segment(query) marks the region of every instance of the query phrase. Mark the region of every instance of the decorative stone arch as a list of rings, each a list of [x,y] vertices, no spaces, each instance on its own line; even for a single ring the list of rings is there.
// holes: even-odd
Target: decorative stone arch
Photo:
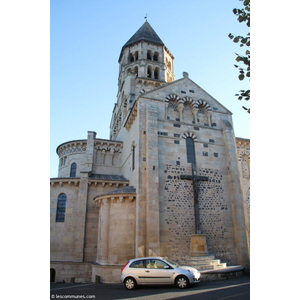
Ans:
[[[178,103],[176,104],[183,103],[183,101],[178,95],[174,94],[170,94],[166,96],[165,99],[166,102],[172,101],[176,101]]]
[[[196,108],[196,102],[190,97],[187,96],[182,98],[184,105],[187,105],[191,107],[192,108]]]
[[[198,142],[198,141],[197,137],[195,133],[188,131],[190,132],[184,132],[181,137],[183,139],[185,139],[189,137],[193,139],[195,141],[193,142]]]
[[[211,106],[204,100],[198,99],[200,100],[195,101],[195,106],[197,110],[197,114],[203,114],[207,117],[208,125],[211,126],[212,122],[212,115],[211,110],[212,112]]]
[[[195,101],[195,106],[200,112],[200,114],[202,110],[204,114],[206,114],[212,111],[211,106],[204,100],[198,99],[200,100]]]
[[[170,94],[165,97],[165,119],[168,119],[169,116],[170,118],[169,114],[168,110],[174,109],[172,110],[179,112],[179,121],[183,120],[182,119],[183,104],[183,100],[178,95],[174,94]]]
[[[193,119],[194,124],[197,124],[197,116],[198,112],[197,105],[196,101],[190,97],[187,96],[182,98],[184,104],[184,108],[183,112],[185,113],[185,117],[184,115],[185,120],[190,122],[191,118]],[[188,114],[192,114],[192,116],[190,115]]]

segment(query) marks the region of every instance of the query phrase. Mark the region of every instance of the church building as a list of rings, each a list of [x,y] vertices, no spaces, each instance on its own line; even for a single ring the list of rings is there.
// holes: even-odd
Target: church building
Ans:
[[[100,138],[94,131],[87,132],[87,139],[68,141],[58,146],[56,151],[59,159],[58,177],[50,179],[51,226],[50,241],[50,267],[51,281],[80,282],[119,282],[121,268],[131,258],[151,256],[165,256],[177,262],[184,263],[206,259],[208,265],[213,265],[217,259],[228,265],[241,265],[249,267],[250,219],[250,140],[235,137],[231,112],[189,78],[185,71],[182,78],[175,80],[172,54],[147,20],[124,45],[120,51],[117,101],[112,111],[109,140]]]

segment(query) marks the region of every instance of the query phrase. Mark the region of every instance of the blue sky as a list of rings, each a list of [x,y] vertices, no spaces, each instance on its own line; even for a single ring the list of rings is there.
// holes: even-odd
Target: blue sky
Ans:
[[[149,2],[145,1],[119,0],[50,0],[50,177],[56,177],[58,172],[58,157],[56,153],[56,147],[64,142],[80,139],[86,139],[88,131],[96,131],[98,138],[108,139],[110,119],[113,108],[116,101],[118,73],[119,69],[118,60],[121,48],[142,25],[146,14],[151,25],[174,56],[175,80],[182,78],[182,71],[188,72],[191,79],[215,98],[233,113],[234,128],[236,136],[250,139],[250,116],[241,106],[250,106],[250,103],[238,101],[235,95],[237,91],[249,88],[249,81],[238,81],[238,70],[234,68],[236,53],[243,54],[245,50],[232,42],[228,37],[229,33],[240,35],[246,34],[249,30],[244,23],[240,24],[232,12],[233,7],[241,7],[240,1],[236,0],[179,0],[156,0]]]

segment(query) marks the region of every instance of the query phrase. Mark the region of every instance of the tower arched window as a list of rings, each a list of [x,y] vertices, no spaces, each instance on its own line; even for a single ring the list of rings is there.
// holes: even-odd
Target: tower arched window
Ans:
[[[134,55],[134,59],[135,61],[139,59],[139,55],[137,50]]]
[[[194,163],[196,162],[195,157],[195,152],[194,141],[191,137],[187,137],[186,140],[186,146],[187,158],[187,162],[190,163]]]
[[[148,50],[147,53],[147,58],[148,60],[152,60],[152,55],[151,50]]]
[[[56,222],[63,222],[65,221],[65,217],[66,203],[67,198],[66,194],[63,193],[58,196],[57,206],[56,215]]]
[[[157,68],[159,67],[155,68],[154,73],[154,79],[159,79],[159,68]]]
[[[154,61],[158,61],[159,54],[157,53],[159,52],[155,52],[153,58]]]
[[[129,63],[134,61],[134,58],[132,53],[130,53],[128,57],[128,61]]]
[[[148,66],[147,71],[147,76],[148,78],[152,78],[152,67],[150,66]]]
[[[70,175],[70,177],[74,177],[72,178],[76,177],[76,172],[77,166],[75,162],[71,164]]]

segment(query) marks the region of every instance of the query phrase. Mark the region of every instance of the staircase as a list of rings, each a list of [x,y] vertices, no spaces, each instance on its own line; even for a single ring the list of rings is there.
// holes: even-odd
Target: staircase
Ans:
[[[178,261],[179,265],[185,265],[193,267],[201,272],[202,271],[213,270],[226,268],[226,263],[221,263],[220,259],[216,259],[214,255],[209,255],[205,256],[201,256],[195,257],[187,256],[182,259]]]

